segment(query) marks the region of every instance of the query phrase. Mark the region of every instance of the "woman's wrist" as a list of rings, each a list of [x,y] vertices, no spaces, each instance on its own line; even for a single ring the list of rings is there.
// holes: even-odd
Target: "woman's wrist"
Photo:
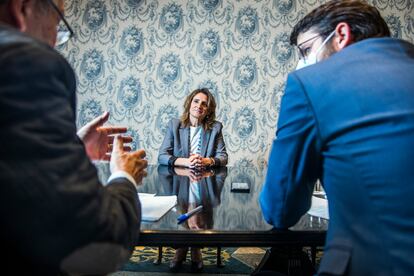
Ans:
[[[180,157],[178,159],[177,157],[173,164],[173,166],[185,167],[189,167],[191,164],[188,158],[184,158]]]

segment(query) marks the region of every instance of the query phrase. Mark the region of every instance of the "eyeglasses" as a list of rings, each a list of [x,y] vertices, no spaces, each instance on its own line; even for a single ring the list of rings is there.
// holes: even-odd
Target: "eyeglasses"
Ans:
[[[323,38],[324,36],[324,34],[318,34],[304,41],[297,45],[297,46],[299,50],[301,60],[302,59],[306,59],[309,55],[313,46],[314,42],[303,50],[302,45],[316,39],[317,38]],[[329,39],[331,39],[335,33],[335,30],[334,30],[326,37],[321,46],[325,45]],[[319,49],[318,50],[319,52]]]
[[[74,33],[72,29],[62,13],[53,1],[54,0],[48,0],[48,1],[53,8],[58,14],[63,24],[59,23],[57,27],[57,35],[56,46],[58,46],[62,45],[68,41],[68,40],[74,36]]]
[[[297,45],[298,50],[299,50],[301,60],[302,59],[307,59],[305,58],[309,55],[309,51],[312,47],[307,47],[306,49],[302,49],[301,47],[302,45],[311,41],[321,36],[318,34]],[[312,46],[314,44],[310,45]]]

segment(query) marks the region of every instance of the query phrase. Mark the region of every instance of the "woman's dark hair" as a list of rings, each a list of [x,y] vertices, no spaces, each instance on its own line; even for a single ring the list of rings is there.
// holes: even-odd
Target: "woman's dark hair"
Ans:
[[[376,37],[385,37],[390,36],[390,31],[386,23],[376,8],[363,1],[355,0],[332,0],[315,9],[308,14],[295,25],[291,34],[290,39],[291,45],[297,45],[297,39],[299,34],[306,32],[311,29],[325,38],[333,31],[334,31],[338,23],[345,22],[350,26],[354,41],[356,42],[367,38]]]
[[[181,123],[185,126],[189,126],[190,124],[190,117],[189,113],[191,105],[191,103],[193,99],[198,93],[202,93],[206,95],[207,97],[207,113],[202,122],[200,122],[204,129],[206,130],[211,129],[215,121],[216,115],[215,111],[216,107],[216,103],[214,97],[211,93],[207,88],[200,88],[202,89],[197,89],[188,95],[184,103],[184,109],[183,113],[181,117]]]

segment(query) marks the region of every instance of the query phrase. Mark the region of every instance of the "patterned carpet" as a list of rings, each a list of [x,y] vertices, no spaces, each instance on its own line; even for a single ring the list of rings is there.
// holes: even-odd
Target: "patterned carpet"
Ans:
[[[217,267],[216,263],[217,259],[217,248],[203,248],[202,251],[204,267],[203,274],[230,274],[249,275],[260,261],[263,256],[265,251],[259,248],[222,248],[221,257],[224,267]],[[173,258],[175,250],[168,247],[163,247],[163,254],[162,263],[157,265],[153,263],[157,260],[158,254],[158,248],[154,247],[136,247],[128,263],[124,265],[119,272],[112,274],[114,276],[127,274],[121,272],[150,272],[169,273],[169,261]],[[180,272],[185,273],[190,273],[190,253],[188,253],[187,258]]]

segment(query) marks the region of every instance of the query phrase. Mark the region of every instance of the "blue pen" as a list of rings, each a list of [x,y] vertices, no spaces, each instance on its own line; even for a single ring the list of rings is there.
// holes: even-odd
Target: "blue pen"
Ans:
[[[186,213],[181,215],[177,218],[178,222],[178,224],[180,224],[185,221],[189,218],[194,214],[202,210],[203,206],[201,205],[192,210]]]

